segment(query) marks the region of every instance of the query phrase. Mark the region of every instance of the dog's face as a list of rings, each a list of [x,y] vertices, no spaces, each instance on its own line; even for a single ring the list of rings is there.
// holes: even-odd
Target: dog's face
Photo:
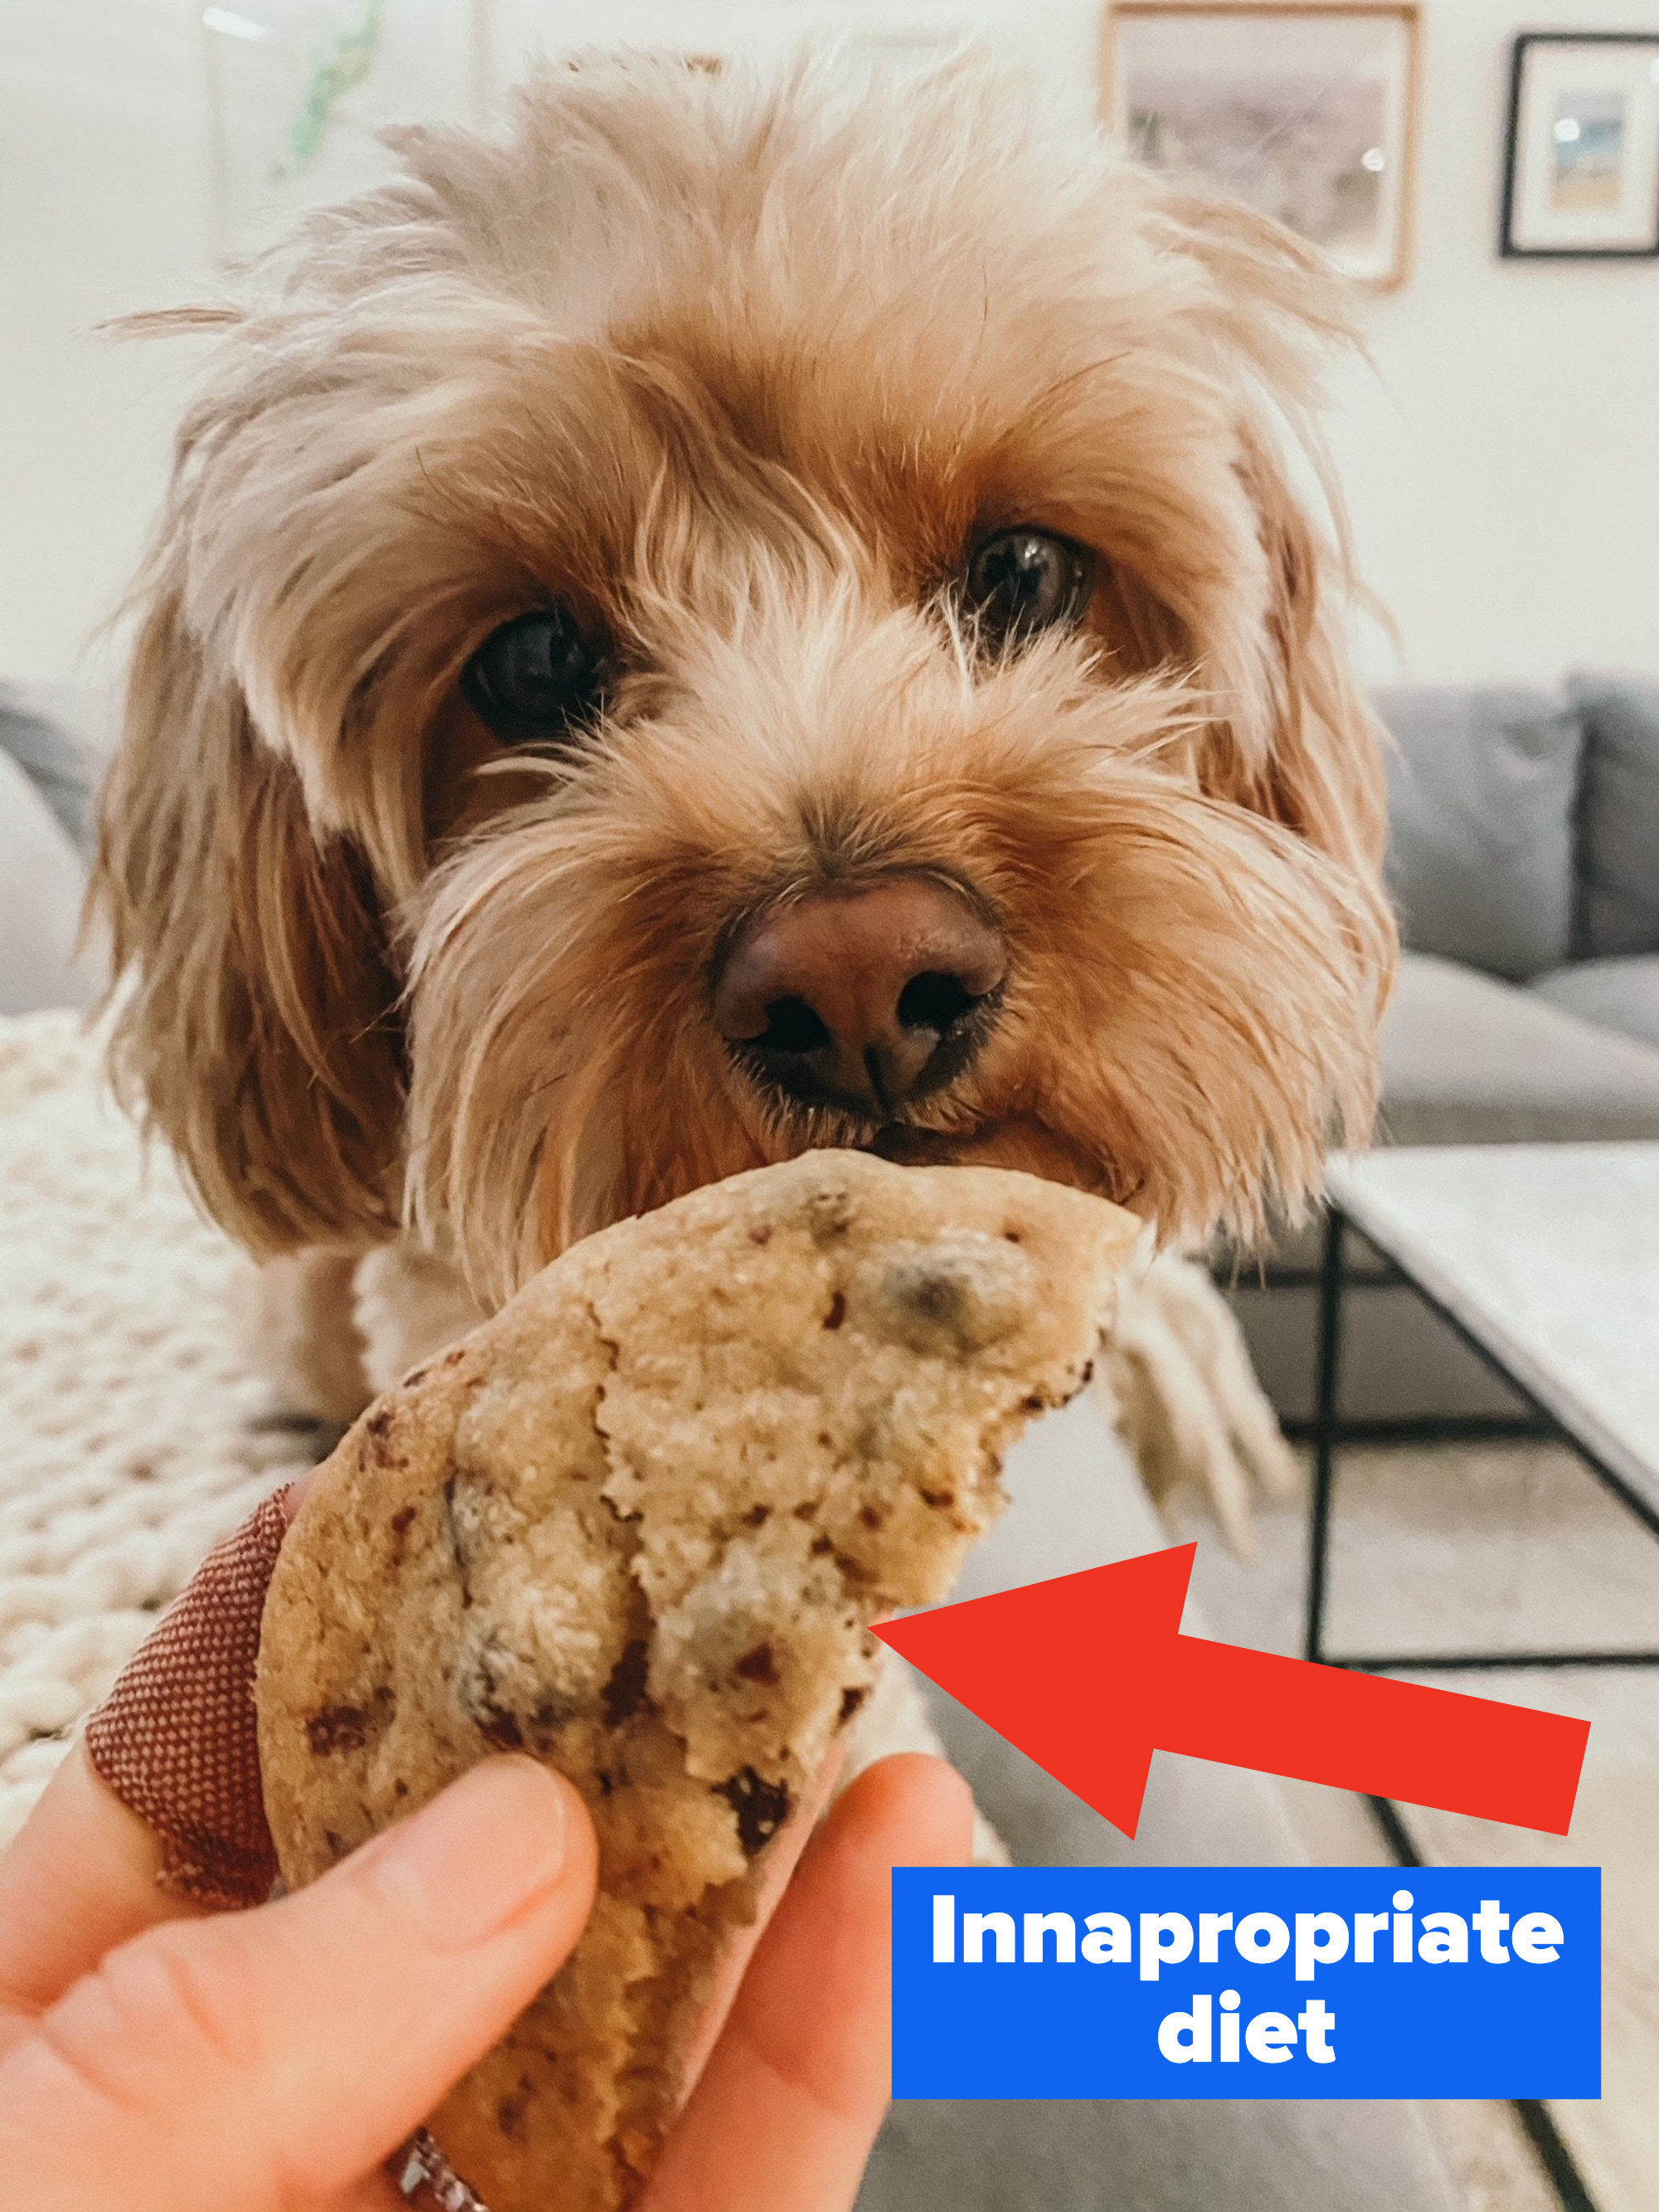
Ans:
[[[238,322],[185,431],[173,496],[149,578],[126,746],[108,795],[100,886],[138,982],[124,1017],[126,1062],[219,1218],[257,1249],[386,1235],[404,1212],[494,1298],[584,1231],[716,1177],[818,1144],[1017,1165],[1102,1190],[1184,1234],[1309,1189],[1329,1137],[1365,1124],[1393,940],[1376,882],[1381,814],[1375,741],[1335,643],[1328,552],[1292,490],[1276,434],[1304,407],[1312,355],[1341,320],[1325,278],[1288,240],[1244,215],[1187,201],[1052,126],[981,62],[888,84],[854,65],[809,61],[767,81],[640,58],[550,75],[525,96],[510,143],[411,133],[404,181],[313,228],[281,294]]]

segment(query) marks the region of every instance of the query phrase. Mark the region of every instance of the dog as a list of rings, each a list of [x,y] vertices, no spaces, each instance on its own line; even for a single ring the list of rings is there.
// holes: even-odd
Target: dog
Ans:
[[[1269,222],[1129,167],[982,54],[911,71],[846,50],[762,68],[643,53],[544,68],[498,137],[404,130],[396,179],[310,222],[259,273],[250,304],[150,319],[221,336],[180,435],[166,511],[141,581],[125,738],[105,795],[95,891],[122,972],[115,1069],[218,1222],[264,1265],[261,1334],[306,1403],[341,1419],[584,1234],[702,1183],[816,1146],[866,1146],[896,1161],[994,1163],[1064,1180],[1137,1209],[1167,1249],[1255,1230],[1316,1189],[1328,1146],[1367,1132],[1395,938],[1379,879],[1384,816],[1377,732],[1346,664],[1342,529],[1308,494],[1322,362],[1352,336],[1346,292],[1314,252]],[[1164,1339],[1192,1338],[1188,1282]]]

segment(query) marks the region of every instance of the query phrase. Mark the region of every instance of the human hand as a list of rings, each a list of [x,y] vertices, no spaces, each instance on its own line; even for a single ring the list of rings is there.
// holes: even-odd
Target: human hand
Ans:
[[[248,1911],[211,1915],[158,1887],[159,1839],[102,1783],[77,1749],[0,1866],[0,2167],[9,2200],[48,2212],[390,2212],[403,2202],[382,2165],[570,1953],[592,1908],[598,1859],[591,1822],[574,1787],[527,1758],[492,1758],[299,1894]],[[964,1862],[970,1853],[971,1800],[960,1778],[938,1760],[907,1754],[879,1763],[851,1784],[806,1850],[762,1937],[646,2195],[641,2212],[848,2212],[888,2096],[890,1867]]]

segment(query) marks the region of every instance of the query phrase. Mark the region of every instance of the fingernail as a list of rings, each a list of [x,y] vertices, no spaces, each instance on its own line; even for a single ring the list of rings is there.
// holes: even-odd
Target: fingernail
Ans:
[[[409,1820],[383,1835],[363,1858],[362,1875],[434,1948],[457,1951],[487,1941],[516,1919],[559,1882],[564,1870],[568,1850],[566,1784],[527,1757],[505,1756],[483,1762]]]

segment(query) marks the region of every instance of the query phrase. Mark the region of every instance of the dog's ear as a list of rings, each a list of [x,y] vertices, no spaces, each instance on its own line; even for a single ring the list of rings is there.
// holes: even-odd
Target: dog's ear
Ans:
[[[1291,828],[1364,879],[1379,876],[1386,839],[1386,793],[1380,727],[1352,669],[1344,625],[1351,596],[1346,554],[1315,523],[1281,457],[1259,436],[1247,434],[1240,474],[1255,513],[1267,572],[1263,685],[1266,715],[1259,748],[1250,748],[1241,799]]]
[[[262,1255],[307,1244],[380,1241],[397,1220],[395,1173],[404,1085],[395,981],[368,870],[350,843],[313,829],[294,765],[258,739],[234,678],[212,668],[181,614],[179,583],[163,570],[151,596],[131,665],[125,736],[102,796],[100,853],[88,904],[111,930],[117,972],[113,1068],[125,1094],[172,1143],[207,1209],[228,1232]]]
[[[1236,746],[1218,777],[1228,795],[1292,828],[1364,880],[1378,878],[1386,836],[1386,799],[1379,727],[1352,672],[1346,626],[1357,599],[1345,515],[1318,428],[1325,373],[1334,355],[1362,350],[1352,288],[1318,252],[1281,226],[1237,204],[1172,188],[1161,201],[1161,218],[1209,280],[1195,314],[1212,358],[1229,363],[1228,383],[1238,397],[1235,467],[1259,551],[1259,617],[1252,640],[1235,638],[1220,678],[1230,696]]]

